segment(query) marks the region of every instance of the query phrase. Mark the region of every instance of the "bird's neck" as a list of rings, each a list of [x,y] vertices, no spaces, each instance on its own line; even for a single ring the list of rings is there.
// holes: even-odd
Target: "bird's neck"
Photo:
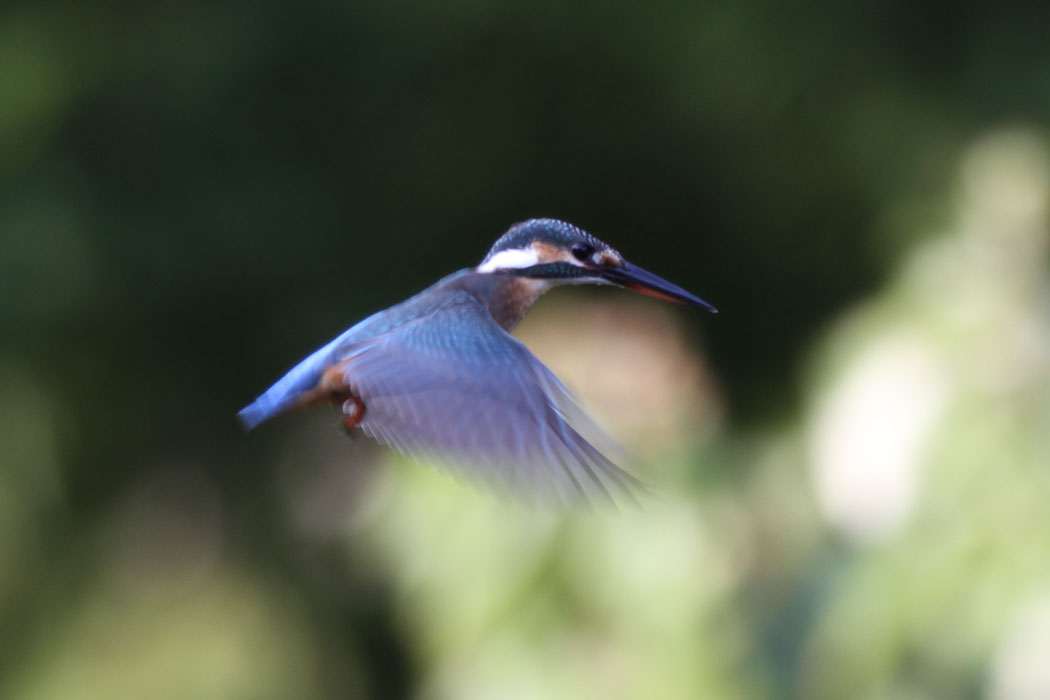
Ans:
[[[505,330],[510,331],[516,327],[528,309],[551,285],[548,280],[532,279],[497,272],[495,273],[476,273],[469,275],[469,280],[464,280],[478,299],[486,306],[496,322]]]
[[[550,287],[550,283],[545,280],[524,278],[507,275],[507,279],[503,284],[503,289],[489,303],[489,310],[499,325],[509,332],[516,327],[532,304]]]

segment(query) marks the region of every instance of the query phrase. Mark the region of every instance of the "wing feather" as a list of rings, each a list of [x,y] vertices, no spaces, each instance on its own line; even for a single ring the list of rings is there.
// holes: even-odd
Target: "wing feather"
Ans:
[[[349,389],[360,397],[366,409],[360,426],[367,434],[411,456],[436,459],[472,480],[477,477],[493,488],[535,501],[635,501],[634,492],[642,489],[639,482],[615,465],[577,429],[611,447],[613,443],[588,419],[563,384],[526,347],[503,330],[480,303],[468,296],[459,303],[443,305],[432,313],[345,350],[344,378]]]

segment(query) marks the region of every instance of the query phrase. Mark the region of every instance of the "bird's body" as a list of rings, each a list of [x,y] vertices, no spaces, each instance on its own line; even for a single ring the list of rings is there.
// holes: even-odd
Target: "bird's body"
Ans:
[[[580,229],[560,221],[543,219],[518,224],[501,237],[479,267],[454,273],[407,300],[363,320],[302,361],[238,415],[248,429],[292,408],[328,401],[342,405],[347,428],[359,427],[367,434],[406,453],[440,460],[497,488],[543,500],[568,501],[630,497],[634,479],[622,471],[587,440],[602,434],[577,406],[567,389],[525,346],[509,334],[533,302],[552,285],[569,282],[613,283],[674,300],[714,309],[691,294],[624,262],[618,253]]]

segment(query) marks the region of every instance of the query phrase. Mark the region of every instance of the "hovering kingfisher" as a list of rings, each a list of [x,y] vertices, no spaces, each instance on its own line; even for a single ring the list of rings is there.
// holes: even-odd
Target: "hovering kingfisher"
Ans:
[[[510,333],[539,295],[559,284],[613,284],[659,298],[717,312],[710,304],[681,288],[625,261],[619,252],[576,226],[553,219],[536,219],[514,225],[498,239],[480,265],[451,274],[410,299],[364,319],[298,364],[238,415],[248,430],[291,409],[327,402],[340,406],[347,431],[359,427],[368,435],[409,455],[436,459],[497,489],[547,502],[632,499],[639,482],[618,467],[587,439],[601,441],[603,433],[586,417],[563,383]]]

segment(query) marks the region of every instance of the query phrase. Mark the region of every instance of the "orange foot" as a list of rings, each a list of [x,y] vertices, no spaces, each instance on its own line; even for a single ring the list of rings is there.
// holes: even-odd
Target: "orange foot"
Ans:
[[[349,394],[342,397],[341,409],[343,414],[343,425],[345,430],[349,433],[359,426],[365,414],[365,405],[357,395]]]

